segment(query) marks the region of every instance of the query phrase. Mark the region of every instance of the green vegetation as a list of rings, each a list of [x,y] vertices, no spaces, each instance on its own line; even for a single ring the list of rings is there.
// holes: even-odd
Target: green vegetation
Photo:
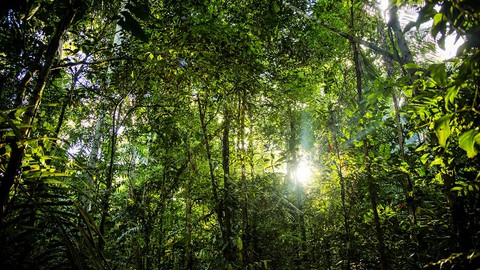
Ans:
[[[238,0],[110,0],[9,0],[0,2],[0,269],[480,269],[480,8],[476,0],[392,0],[384,12],[374,0]],[[454,34],[464,42],[453,59],[440,60],[436,47],[449,47],[448,36]]]

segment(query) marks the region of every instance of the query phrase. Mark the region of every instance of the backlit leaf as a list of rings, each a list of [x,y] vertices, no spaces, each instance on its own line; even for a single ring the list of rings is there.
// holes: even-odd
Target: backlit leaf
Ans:
[[[434,127],[436,136],[437,136],[439,143],[439,145],[445,148],[447,140],[450,135],[450,126],[449,121],[452,116],[451,114],[442,117],[436,121]]]
[[[475,130],[470,130],[468,131],[463,133],[459,138],[459,147],[466,151],[467,153],[468,158],[472,158],[476,156],[478,152],[475,148],[475,137],[477,136],[478,132]]]

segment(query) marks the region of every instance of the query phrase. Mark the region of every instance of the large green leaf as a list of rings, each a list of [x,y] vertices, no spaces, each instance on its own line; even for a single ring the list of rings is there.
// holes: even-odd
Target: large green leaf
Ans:
[[[468,131],[463,133],[459,138],[459,144],[460,148],[461,148],[467,152],[467,157],[472,158],[476,156],[478,152],[475,148],[475,138],[478,134],[479,133],[475,130],[470,130]]]
[[[437,85],[441,86],[445,86],[447,83],[447,79],[446,68],[444,63],[440,63],[442,64],[432,64],[429,68],[431,78],[434,80]]]
[[[446,145],[446,142],[451,132],[450,133],[450,128],[449,121],[453,114],[449,114],[442,117],[435,122],[435,133],[438,139],[440,146],[444,147],[445,149]]]

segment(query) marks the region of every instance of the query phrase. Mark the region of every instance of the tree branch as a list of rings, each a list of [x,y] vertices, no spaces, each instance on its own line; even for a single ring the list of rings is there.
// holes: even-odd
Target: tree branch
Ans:
[[[67,67],[71,67],[81,65],[98,65],[110,62],[118,61],[127,60],[141,61],[141,59],[131,58],[110,58],[112,59],[107,59],[96,61],[91,62],[87,61],[83,61],[77,62],[68,63],[56,65],[51,68],[51,70],[55,70]]]
[[[296,7],[285,1],[283,1],[286,6],[295,12],[301,15],[305,18],[311,21],[316,23],[321,26],[349,40],[349,41],[363,45],[371,49],[381,55],[389,58],[393,60],[402,64],[401,60],[399,59],[393,54],[391,52],[380,47],[371,42],[362,39],[350,34],[344,32],[319,20],[308,14]]]

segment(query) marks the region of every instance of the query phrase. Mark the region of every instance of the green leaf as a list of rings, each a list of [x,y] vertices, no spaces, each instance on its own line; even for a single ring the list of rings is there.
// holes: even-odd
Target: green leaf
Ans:
[[[480,145],[480,133],[478,134],[474,137],[475,142],[479,145]]]
[[[420,146],[415,149],[415,152],[419,152],[424,150],[428,148],[428,145],[426,144],[424,144]]]
[[[434,80],[437,85],[441,86],[445,86],[447,83],[446,79],[447,77],[446,71],[445,68],[445,63],[440,63],[442,64],[434,64],[430,65],[429,69],[431,78]]]
[[[436,157],[435,160],[430,163],[430,166],[439,165],[443,167],[445,166],[445,165],[442,158],[440,157]]]
[[[422,155],[420,159],[420,161],[423,163],[421,164],[426,164],[427,160],[428,161],[430,154],[431,153],[426,153]]]
[[[279,5],[275,2],[273,2],[273,9],[275,13],[277,13],[281,10],[280,9]]]
[[[354,140],[354,143],[355,147],[359,147],[363,146],[363,141],[359,140]]]
[[[446,94],[444,98],[445,102],[445,107],[447,111],[449,103],[453,104],[455,99],[459,92],[460,88],[459,86],[455,85],[448,87]]]
[[[444,148],[446,147],[446,143],[448,138],[450,135],[450,128],[449,121],[452,116],[452,113],[448,115],[443,116],[435,122],[435,126],[434,127],[436,136],[437,136],[439,143],[440,146]]]
[[[459,147],[466,151],[467,153],[468,158],[472,158],[476,156],[478,152],[475,148],[475,138],[478,134],[479,133],[475,130],[470,130],[468,131],[463,133],[459,138]]]
[[[421,68],[421,67],[413,62],[411,62],[406,64],[405,63],[404,68],[409,69],[417,69]]]
[[[445,18],[444,14],[442,13],[438,13],[432,18],[434,19],[433,26],[435,26],[441,23]]]
[[[432,36],[435,38],[440,31],[443,34],[441,35],[445,35],[446,29],[446,18],[444,14],[442,13],[437,13],[433,18],[433,25],[431,31]]]
[[[241,237],[238,237],[236,243],[238,249],[241,250],[243,249],[243,243]]]

